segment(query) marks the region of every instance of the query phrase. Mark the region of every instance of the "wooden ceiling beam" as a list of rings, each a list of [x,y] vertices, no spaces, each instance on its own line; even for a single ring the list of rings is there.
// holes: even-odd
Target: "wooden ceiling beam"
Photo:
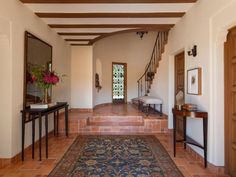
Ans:
[[[91,46],[91,44],[69,44],[72,46]]]
[[[194,3],[198,0],[20,0],[21,2],[26,3],[120,3],[118,4],[123,3]]]
[[[65,41],[75,41],[86,42],[87,41],[88,42],[94,39],[65,39]]]
[[[48,25],[52,28],[136,28],[153,29],[151,28],[160,29],[169,29],[173,27],[175,25],[173,24],[50,24]]]
[[[66,32],[58,32],[59,35],[72,36],[91,36],[89,35],[94,36],[98,36],[108,34],[106,33],[80,33]]]
[[[164,12],[160,13],[35,13],[38,17],[45,18],[175,18],[182,17],[186,14],[183,12]]]

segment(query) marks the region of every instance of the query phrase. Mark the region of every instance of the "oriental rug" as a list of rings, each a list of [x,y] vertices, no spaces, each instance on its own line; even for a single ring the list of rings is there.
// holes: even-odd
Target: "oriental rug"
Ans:
[[[54,169],[49,175],[49,177],[183,177],[183,176],[159,141],[155,136],[94,136],[90,135],[86,136],[82,135],[77,137],[74,142]]]

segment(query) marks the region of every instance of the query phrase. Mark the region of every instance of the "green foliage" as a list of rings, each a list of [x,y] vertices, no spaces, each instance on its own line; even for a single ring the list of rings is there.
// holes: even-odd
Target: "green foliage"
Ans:
[[[45,83],[43,79],[44,78],[44,74],[46,71],[45,67],[43,66],[37,66],[33,68],[31,72],[33,79],[35,79],[35,81],[38,87],[40,87],[42,89],[48,89],[53,85]]]

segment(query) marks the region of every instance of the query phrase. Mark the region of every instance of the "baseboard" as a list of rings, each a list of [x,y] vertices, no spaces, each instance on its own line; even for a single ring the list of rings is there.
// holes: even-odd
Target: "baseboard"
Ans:
[[[12,164],[17,164],[15,163],[21,162],[22,158],[21,160],[21,155],[22,153],[21,152],[17,154],[14,157],[10,158],[0,158],[0,169],[1,169]],[[25,148],[25,155],[26,153],[26,152],[31,151],[32,147],[32,144],[30,145],[29,146]],[[49,131],[49,136],[53,136],[54,132],[55,131],[51,131],[50,133]],[[35,146],[38,146],[39,145],[39,141],[38,139],[35,143]],[[42,139],[43,142],[45,140],[45,136],[43,136]]]
[[[220,166],[216,166],[208,162],[207,163],[207,169],[213,173],[219,175],[225,175],[225,167]],[[199,154],[195,151],[193,149],[191,146],[187,145],[186,147],[186,151],[195,159],[196,159],[198,162],[199,160],[204,167],[204,158]],[[173,129],[168,129],[168,133],[171,134],[173,134]]]
[[[207,164],[207,168],[213,173],[219,175],[224,175],[225,173],[225,167],[220,166],[216,166],[208,162]],[[192,154],[190,155],[193,156],[196,160],[200,161],[203,166],[204,164],[204,158],[196,152],[188,145],[187,145],[186,149],[188,153]]]

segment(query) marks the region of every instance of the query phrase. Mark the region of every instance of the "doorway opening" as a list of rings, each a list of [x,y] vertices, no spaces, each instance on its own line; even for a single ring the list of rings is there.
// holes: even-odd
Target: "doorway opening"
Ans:
[[[174,100],[176,105],[177,101],[176,97],[182,98],[182,100],[178,100],[178,104],[184,104],[185,98],[184,99],[185,91],[185,52],[183,51],[175,56],[175,95],[174,93],[175,97]],[[183,119],[181,118],[176,117],[176,128],[178,135],[183,135],[184,131],[183,123]]]
[[[112,65],[112,97],[113,103],[126,103],[127,101],[127,64],[125,63],[117,63],[113,62]]]
[[[225,169],[228,174],[233,177],[236,177],[236,27],[230,29],[228,34],[226,43],[225,44],[225,57],[224,61],[225,69],[225,79],[224,77],[225,85]]]

